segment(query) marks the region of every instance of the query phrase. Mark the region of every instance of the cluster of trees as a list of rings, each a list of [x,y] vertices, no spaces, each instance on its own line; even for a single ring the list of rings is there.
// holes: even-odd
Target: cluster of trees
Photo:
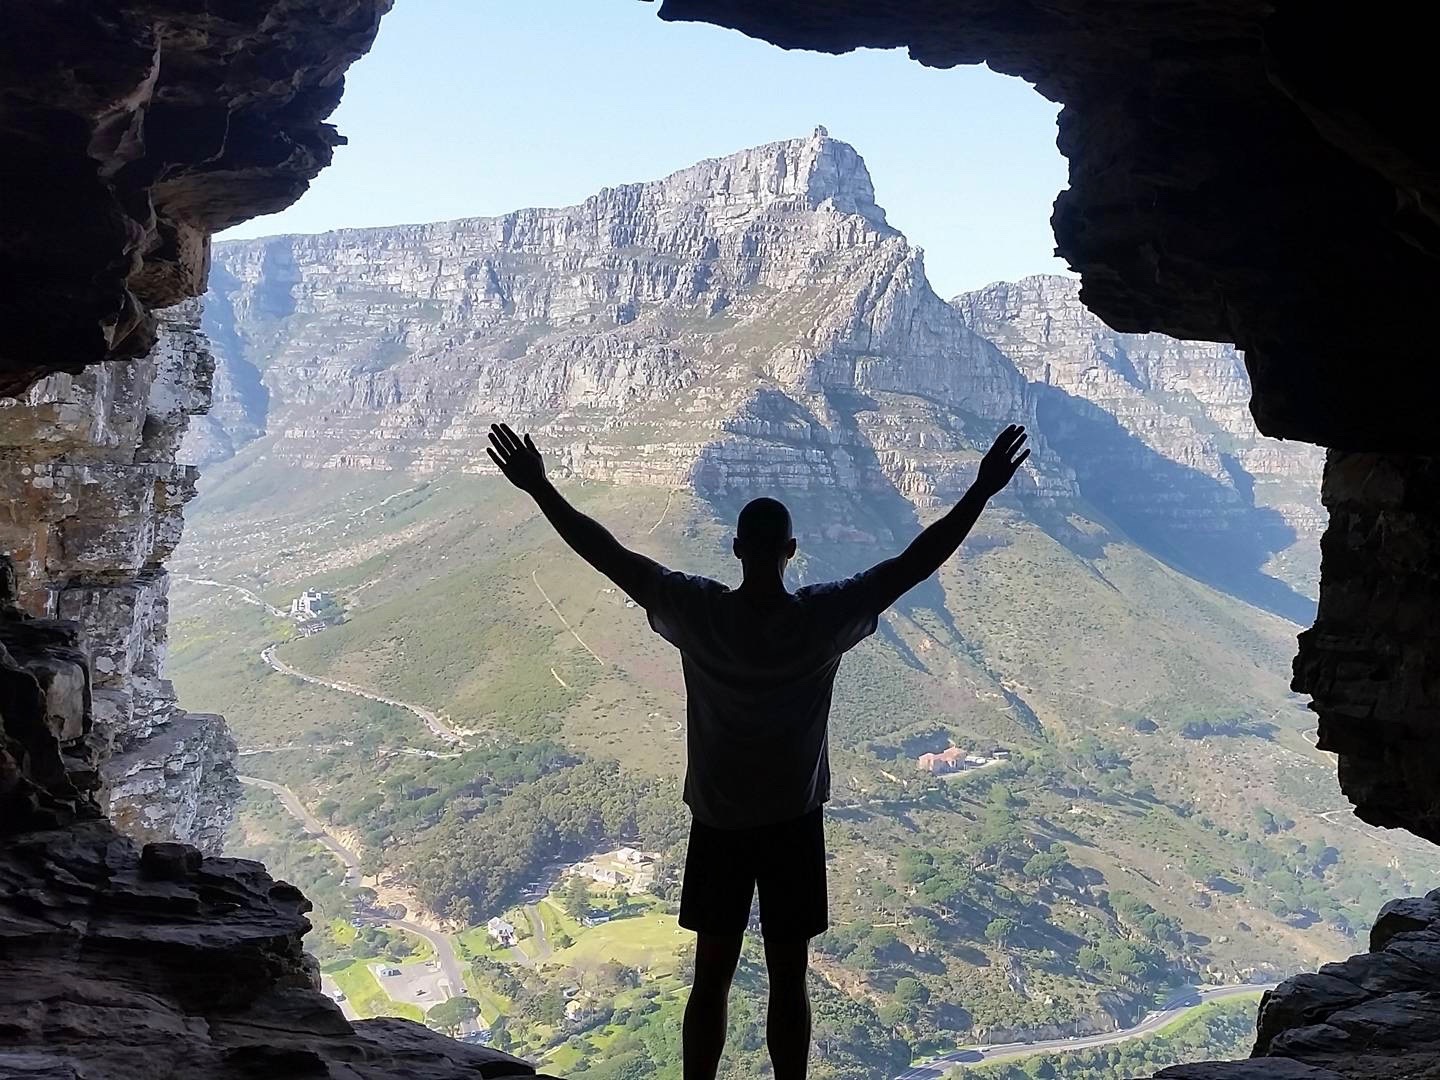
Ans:
[[[478,748],[452,759],[381,756],[358,767],[349,762],[340,764],[323,757],[315,761],[315,776],[326,787],[326,796],[316,804],[317,815],[360,831],[370,847],[382,847],[392,837],[405,838],[436,824],[448,814],[478,814],[496,805],[511,792],[578,763],[580,758],[557,744],[542,740],[503,747]]]
[[[1200,823],[1228,841],[1234,853],[1229,865],[1221,866],[1206,854],[1193,854],[1186,865],[1199,881],[1220,892],[1244,892],[1250,901],[1281,918],[1325,920],[1351,936],[1365,933],[1380,905],[1391,896],[1405,892],[1409,885],[1402,877],[1379,878],[1373,869],[1345,863],[1338,848],[1326,843],[1309,842],[1286,834],[1295,824],[1282,814],[1262,807],[1256,809],[1254,817],[1262,838],[1258,839],[1245,831],[1225,829],[1204,818]]]
[[[634,835],[646,847],[669,851],[683,840],[685,818],[675,790],[651,778],[626,772],[613,762],[586,761],[553,772],[509,793],[495,804],[471,815],[454,809],[400,852],[407,874],[427,906],[473,924],[482,914],[503,908],[548,863],[558,857],[574,857],[607,840]]]
[[[480,1014],[480,1008],[474,1000],[467,996],[457,996],[445,1000],[430,1007],[426,1013],[425,1020],[428,1025],[452,1035],[458,1033],[466,1022],[477,1018]]]
[[[319,816],[361,832],[371,861],[384,851],[387,867],[401,870],[430,908],[472,924],[505,905],[554,858],[577,855],[603,841],[632,836],[649,849],[670,850],[683,840],[685,816],[675,788],[612,763],[588,760],[550,741],[474,749],[454,759],[378,758],[364,769],[332,770],[321,777],[327,795],[315,806]]]

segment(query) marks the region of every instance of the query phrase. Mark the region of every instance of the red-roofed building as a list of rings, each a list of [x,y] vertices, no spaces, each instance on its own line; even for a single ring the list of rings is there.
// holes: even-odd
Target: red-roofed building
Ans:
[[[964,766],[966,752],[958,747],[952,746],[940,753],[928,753],[920,755],[917,760],[917,768],[921,771],[932,773],[947,773],[956,771]]]

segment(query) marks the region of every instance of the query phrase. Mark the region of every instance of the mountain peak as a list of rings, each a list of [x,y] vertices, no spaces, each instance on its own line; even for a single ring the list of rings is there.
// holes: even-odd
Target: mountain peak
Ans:
[[[814,209],[829,202],[841,213],[861,215],[878,227],[888,228],[884,210],[876,204],[873,184],[863,158],[851,145],[831,137],[824,126],[817,126],[808,137],[773,142],[702,161],[656,182],[635,186],[651,189],[665,201],[718,203],[738,211],[759,211],[778,204],[789,204],[797,208]]]

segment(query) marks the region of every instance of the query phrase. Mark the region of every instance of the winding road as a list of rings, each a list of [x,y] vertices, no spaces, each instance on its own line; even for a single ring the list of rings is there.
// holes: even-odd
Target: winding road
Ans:
[[[303,805],[292,790],[283,785],[256,777],[242,775],[237,778],[245,784],[261,788],[278,796],[284,808],[301,823],[306,832],[325,846],[345,867],[344,885],[358,885],[362,878],[359,857],[325,829],[324,825]],[[448,936],[406,919],[388,918],[382,924],[423,938],[434,948],[443,974],[453,997],[466,993],[462,967],[453,944]],[[475,1022],[466,1020],[460,1032],[466,1034],[479,1030]]]
[[[1240,984],[1235,985],[1184,990],[1174,995],[1159,1009],[1149,1014],[1139,1023],[1129,1028],[1091,1035],[1031,1042],[1015,1042],[964,1047],[923,1064],[914,1065],[893,1080],[937,1080],[955,1065],[976,1065],[983,1062],[1048,1053],[1066,1052],[1099,1047],[1154,1033],[1187,1013],[1208,1003],[1269,989],[1275,984]]]
[[[458,745],[464,741],[460,733],[450,727],[443,716],[422,706],[390,697],[370,689],[341,681],[325,679],[296,669],[274,655],[279,642],[272,642],[260,651],[259,658],[268,666],[277,672],[306,682],[408,711],[421,720],[432,734],[449,744]],[[208,586],[236,593],[246,602],[264,608],[272,617],[289,620],[288,613],[266,601],[253,591],[244,587],[208,578],[195,578],[175,573],[176,578],[188,583]],[[442,756],[438,752],[408,749],[401,751],[429,756]]]
[[[260,651],[260,659],[275,671],[310,683],[384,704],[407,711],[418,717],[433,734],[448,743],[459,744],[463,738],[446,723],[441,715],[422,706],[392,698],[369,689],[352,684],[323,678],[300,671],[277,657],[274,653],[278,643],[271,643]]]

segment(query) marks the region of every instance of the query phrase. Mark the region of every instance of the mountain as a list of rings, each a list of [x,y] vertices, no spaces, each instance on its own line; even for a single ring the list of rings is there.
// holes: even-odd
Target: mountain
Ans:
[[[888,500],[900,523],[959,494],[993,431],[1016,419],[1037,430],[1036,453],[1013,489],[1020,502],[1062,510],[1084,496],[1164,558],[1250,601],[1305,622],[1316,575],[1317,452],[1259,438],[1245,412],[1249,384],[1232,348],[1113,333],[1083,309],[1068,278],[1029,279],[942,302],[925,279],[922,253],[888,225],[861,157],[821,128],[808,139],[776,143],[701,163],[662,180],[606,189],[574,208],[524,210],[499,217],[217,244],[204,324],[217,350],[216,406],[185,447],[199,461],[219,461],[266,431],[275,458],[313,468],[485,470],[484,430],[498,416],[533,429],[568,475],[691,488],[726,505],[750,491],[862,491]],[[832,535],[852,529],[888,539],[892,525],[842,518],[814,523]]]
[[[1236,581],[1241,567],[1273,576],[1313,599],[1318,575],[1319,538],[1326,521],[1315,486],[1324,461],[1321,448],[1262,437],[1249,414],[1249,381],[1240,356],[1230,345],[1177,340],[1158,334],[1125,334],[1113,331],[1082,305],[1076,279],[1047,275],[993,285],[952,299],[972,329],[997,345],[1034,386],[1041,429],[1076,472],[1086,496],[1123,524],[1128,533],[1206,577]],[[1263,588],[1256,573],[1250,582],[1260,603],[1281,593]],[[1283,613],[1308,623],[1309,605],[1293,604]]]
[[[218,355],[222,406],[189,449],[212,457],[175,559],[171,671],[186,706],[226,712],[253,775],[288,786],[377,873],[376,887],[455,927],[489,1023],[559,1074],[621,1058],[638,1075],[679,1076],[674,1047],[687,958],[673,919],[674,869],[683,854],[683,699],[677,661],[620,593],[565,549],[528,502],[495,476],[483,452],[486,425],[502,417],[534,431],[563,490],[626,543],[666,564],[734,581],[728,540],[738,502],[763,491],[791,502],[801,535],[795,582],[832,578],[891,555],[965,487],[994,431],[1014,419],[1032,425],[1038,453],[937,578],[909,594],[842,666],[832,723],[832,931],[817,943],[817,1021],[835,1077],[889,1077],[933,1047],[1108,1029],[1141,1016],[1160,987],[1188,979],[1234,982],[1347,955],[1380,901],[1424,881],[1434,861],[1402,844],[1382,849],[1333,814],[1343,801],[1286,677],[1299,612],[1314,585],[1303,558],[1316,520],[1314,452],[1257,438],[1244,423],[1244,367],[1227,348],[1113,333],[1086,315],[1067,279],[1032,279],[943,302],[926,282],[920,251],[887,224],[860,156],[823,132],[705,162],[659,181],[605,190],[579,206],[452,222],[217,244],[205,323]],[[276,859],[318,902],[312,946],[347,987],[368,980],[334,859],[257,792],[231,848]],[[555,866],[620,845],[659,852],[658,889],[612,926],[566,921]],[[345,620],[307,637],[273,612],[309,587],[334,594]],[[482,926],[495,915],[549,929],[550,942],[518,954],[488,946]],[[734,1015],[742,1046],[760,1046],[755,957],[747,957]],[[987,763],[949,776],[924,771],[923,761],[955,745]],[[438,741],[419,718],[430,715],[467,733],[463,748]],[[726,1076],[761,1076],[758,1053],[738,1050]],[[585,1024],[558,1022],[578,986]],[[366,1009],[394,1008],[379,984],[365,990]]]

